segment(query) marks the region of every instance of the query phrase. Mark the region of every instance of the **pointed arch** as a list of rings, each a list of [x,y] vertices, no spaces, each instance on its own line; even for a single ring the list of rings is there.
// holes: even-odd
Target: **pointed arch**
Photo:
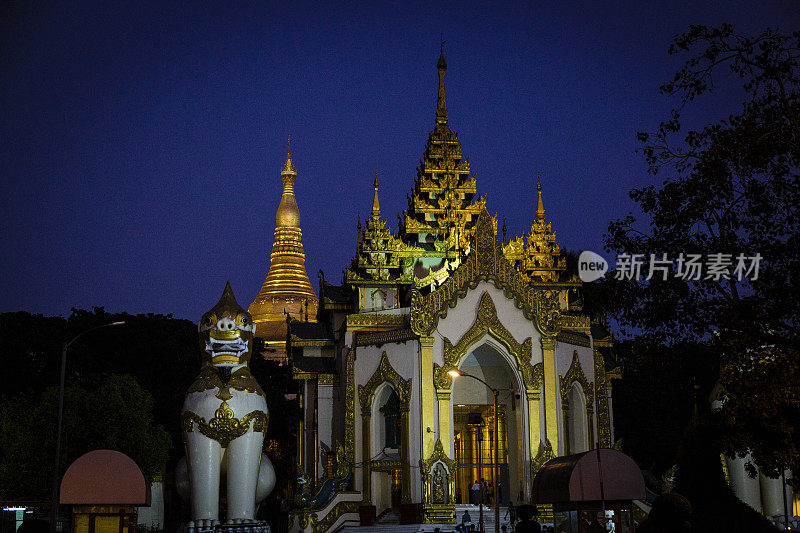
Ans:
[[[577,382],[581,387],[583,394],[586,399],[587,409],[593,411],[594,395],[594,386],[587,378],[581,366],[578,356],[577,349],[573,353],[573,357],[569,368],[565,375],[559,377],[560,391],[562,406],[568,405],[569,401],[568,397],[569,391],[573,383]]]
[[[564,376],[559,376],[559,383],[561,402],[565,449],[569,449],[570,435],[571,411],[574,418],[578,413],[570,405],[570,391],[574,385],[578,385],[585,401],[585,412],[580,414],[584,418],[587,431],[588,448],[591,449],[594,445],[594,423],[593,419],[594,409],[594,384],[589,382],[581,366],[578,355],[577,350],[574,350],[571,365]],[[569,453],[575,453],[571,449]]]
[[[385,382],[389,383],[397,392],[401,405],[407,409],[411,393],[411,378],[405,380],[392,366],[388,358],[387,352],[383,351],[378,368],[376,370],[365,385],[359,385],[358,390],[359,401],[363,411],[370,409],[373,397],[379,385]]]
[[[452,377],[446,372],[452,368],[457,367],[470,348],[478,342],[487,334],[502,344],[515,359],[517,364],[517,368],[522,374],[524,384],[528,390],[535,390],[540,387],[542,379],[542,371],[541,364],[531,365],[532,351],[532,341],[530,337],[519,343],[498,318],[496,308],[488,292],[484,292],[481,296],[475,321],[454,346],[448,338],[444,337],[443,355],[444,365],[440,366],[434,362],[434,372],[435,384],[438,389],[449,390],[452,386]]]

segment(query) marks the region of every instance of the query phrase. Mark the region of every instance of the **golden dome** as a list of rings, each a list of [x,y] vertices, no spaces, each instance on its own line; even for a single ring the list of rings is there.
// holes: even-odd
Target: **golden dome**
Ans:
[[[300,218],[299,209],[297,205],[293,189],[293,184],[295,176],[289,176],[284,174],[282,175],[284,186],[281,201],[276,213],[276,226],[289,227],[295,227],[299,228]]]

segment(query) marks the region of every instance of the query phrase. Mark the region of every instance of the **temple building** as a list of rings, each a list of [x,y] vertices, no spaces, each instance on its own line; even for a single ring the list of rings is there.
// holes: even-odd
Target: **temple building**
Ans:
[[[292,514],[292,531],[324,532],[359,523],[359,511],[394,511],[402,522],[453,523],[455,505],[470,502],[470,486],[479,478],[498,487],[503,504],[530,502],[533,476],[549,458],[614,445],[610,381],[618,372],[610,355],[611,339],[606,329],[582,313],[579,279],[568,274],[556,236],[546,218],[541,183],[529,233],[511,240],[497,238],[497,217],[490,215],[458,136],[450,127],[445,95],[446,62],[442,54],[437,62],[438,88],[434,126],[428,137],[397,234],[387,224],[380,210],[378,175],[374,178],[371,215],[359,229],[354,254],[340,285],[321,279],[316,322],[294,313],[288,325],[287,350],[299,388],[302,411],[298,443],[299,509]],[[278,234],[284,227],[280,208],[272,266],[262,291],[249,310],[256,316],[276,317],[282,311],[267,299],[275,265],[283,250]],[[496,480],[491,466],[495,451],[501,466]],[[302,261],[291,263],[295,273],[302,271]],[[496,413],[493,389],[499,391]]]
[[[286,161],[281,172],[283,188],[282,196],[275,217],[276,223],[268,273],[260,290],[248,310],[251,314],[256,325],[256,336],[264,341],[263,357],[281,362],[286,360],[286,349],[287,316],[306,322],[316,322],[318,300],[310,283],[305,267],[305,256],[301,240],[300,215],[293,188],[297,173],[291,160],[291,141],[289,141]]]

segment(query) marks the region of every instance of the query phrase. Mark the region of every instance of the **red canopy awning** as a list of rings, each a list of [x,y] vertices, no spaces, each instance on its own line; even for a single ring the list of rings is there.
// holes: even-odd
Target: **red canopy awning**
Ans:
[[[148,488],[141,470],[132,459],[123,453],[111,450],[96,450],[87,453],[75,460],[67,470],[62,480],[60,490],[60,503],[78,505],[149,505]]]
[[[600,449],[598,462],[598,449],[578,454],[554,458],[541,467],[533,481],[533,498],[536,503],[558,503],[599,501],[603,499],[607,501],[628,501],[636,499],[644,499],[646,495],[644,479],[639,468],[631,458],[621,452],[611,449]],[[603,489],[601,494],[601,471]]]

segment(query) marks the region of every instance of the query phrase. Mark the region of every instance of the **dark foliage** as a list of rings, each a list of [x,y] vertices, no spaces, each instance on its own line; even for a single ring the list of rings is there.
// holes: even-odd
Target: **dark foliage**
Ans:
[[[676,38],[669,52],[688,56],[683,68],[660,90],[679,101],[671,116],[653,132],[639,134],[651,172],[666,177],[661,185],[632,190],[630,194],[644,215],[642,224],[632,215],[611,223],[605,239],[607,251],[676,260],[681,254],[701,254],[704,263],[710,254],[727,254],[732,263],[727,276],[706,276],[696,280],[678,278],[675,265],[666,280],[657,275],[650,280],[633,281],[609,280],[601,284],[619,306],[611,312],[639,348],[638,354],[670,348],[674,357],[680,357],[681,345],[704,343],[712,355],[708,361],[727,397],[716,437],[721,448],[728,454],[751,452],[757,466],[768,475],[775,475],[783,465],[800,471],[800,389],[795,378],[800,367],[798,327],[800,323],[800,118],[800,32],[786,35],[768,29],[754,38],[736,34],[729,24],[716,28],[694,26]],[[681,114],[699,95],[713,99],[716,84],[740,83],[745,100],[740,110],[700,129],[682,132]],[[761,256],[758,276],[736,274],[737,255]]]
[[[675,491],[684,496],[691,502],[692,512],[691,516],[692,532],[705,533],[774,533],[779,530],[757,512],[737,498],[725,481],[723,473],[719,448],[715,445],[716,435],[715,423],[701,422],[697,416],[684,437],[679,456]]]

